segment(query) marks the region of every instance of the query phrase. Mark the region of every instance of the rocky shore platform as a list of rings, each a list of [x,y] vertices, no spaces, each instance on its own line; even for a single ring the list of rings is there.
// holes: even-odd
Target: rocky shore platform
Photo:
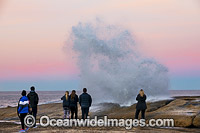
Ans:
[[[42,127],[38,124],[38,128],[32,128],[27,131],[30,132],[86,132],[142,132],[152,133],[167,132],[172,132],[176,133],[183,132],[200,132],[200,96],[183,96],[181,97],[173,97],[172,99],[153,102],[147,102],[146,118],[147,122],[150,119],[174,119],[174,127],[170,127],[166,128],[162,127],[134,127],[129,130],[124,129],[126,128],[106,127]],[[136,104],[129,106],[121,106],[115,103],[102,103],[97,105],[98,109],[94,111],[91,108],[90,117],[92,118],[95,116],[102,117],[106,115],[108,118],[112,118],[121,119],[121,118],[128,119],[134,119]],[[0,108],[0,132],[18,132],[21,128],[19,123],[19,119],[16,113],[17,110],[16,107],[9,107],[5,108]],[[52,103],[50,104],[38,105],[38,116],[37,123],[39,118],[45,114],[51,118],[63,118],[63,109],[61,103]],[[81,115],[81,111],[79,106],[79,119]]]

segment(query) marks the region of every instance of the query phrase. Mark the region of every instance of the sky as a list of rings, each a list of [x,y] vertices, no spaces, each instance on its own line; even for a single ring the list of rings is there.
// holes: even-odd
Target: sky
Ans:
[[[179,90],[200,90],[200,2],[197,0],[128,0],[73,0],[74,1],[66,0],[28,0],[0,0],[0,91],[7,91],[28,89],[33,85],[39,90],[56,90],[79,89],[80,75],[75,59],[71,58],[70,54],[64,50],[64,46],[69,37],[72,26],[76,25],[80,22],[92,22],[97,18],[102,19],[105,23],[122,26],[132,31],[134,37],[141,53],[145,56],[154,58],[169,68],[170,89]]]

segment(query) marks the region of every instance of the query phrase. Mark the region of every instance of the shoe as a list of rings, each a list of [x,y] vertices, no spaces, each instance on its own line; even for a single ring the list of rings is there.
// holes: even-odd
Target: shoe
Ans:
[[[25,131],[28,131],[30,129],[28,128],[27,127]]]
[[[35,128],[37,128],[37,126],[32,127]]]
[[[26,132],[24,131],[26,130],[22,129],[18,132]]]

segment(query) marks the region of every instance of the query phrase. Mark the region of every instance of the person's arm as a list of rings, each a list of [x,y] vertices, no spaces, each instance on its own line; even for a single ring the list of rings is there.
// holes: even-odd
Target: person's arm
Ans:
[[[61,100],[65,99],[64,98],[64,97],[65,96],[61,97]]]
[[[71,96],[68,96],[68,101],[71,102]]]
[[[81,107],[81,94],[79,97],[79,103]]]
[[[139,93],[136,98],[137,102],[138,101],[140,100]]]
[[[90,107],[92,103],[92,99],[90,95]]]
[[[18,105],[18,111],[17,109],[18,113],[23,109],[23,106],[20,104],[21,98],[20,99]]]
[[[75,95],[75,101],[77,105],[77,102],[79,102],[78,97],[79,96]]]
[[[29,107],[29,112],[31,113],[32,112],[32,108],[29,100],[28,109]]]
[[[21,99],[21,97],[18,102],[17,110],[17,114],[19,118],[20,117],[19,112],[19,103]]]
[[[28,93],[27,97],[30,101],[30,97]]]
[[[146,97],[148,96],[144,95],[144,101],[148,98]]]
[[[36,104],[40,103],[39,102],[39,98],[37,92],[36,94]]]
[[[70,106],[71,100],[71,96],[69,94],[68,98],[69,108]]]

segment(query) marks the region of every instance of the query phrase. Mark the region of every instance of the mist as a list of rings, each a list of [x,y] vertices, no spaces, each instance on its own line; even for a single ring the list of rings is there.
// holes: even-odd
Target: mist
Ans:
[[[166,95],[168,94],[169,81],[168,74],[168,69],[157,61],[151,57],[144,57],[140,51],[136,48],[140,45],[135,43],[134,37],[129,30],[122,27],[121,26],[109,25],[102,22],[97,22],[95,23],[80,23],[72,27],[70,39],[72,43],[72,49],[75,53],[75,57],[77,61],[77,65],[80,71],[80,87],[82,88],[86,87],[88,91],[92,96],[95,103],[106,102],[113,102],[121,104],[126,104],[135,102],[135,98],[142,87],[147,97],[154,97]],[[70,45],[67,42],[66,45]]]

